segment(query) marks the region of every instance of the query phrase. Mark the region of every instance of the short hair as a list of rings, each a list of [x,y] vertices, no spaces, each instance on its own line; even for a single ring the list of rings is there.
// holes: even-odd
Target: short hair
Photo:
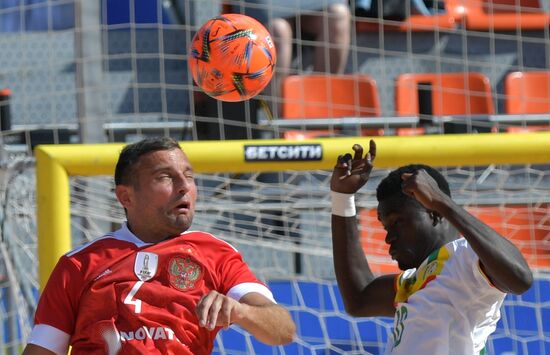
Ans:
[[[419,164],[411,164],[409,165],[403,166],[390,172],[379,184],[376,190],[376,195],[379,202],[398,194],[402,195],[403,198],[412,198],[402,192],[402,180],[401,175],[405,173],[413,173],[419,170],[424,170],[434,179],[441,190],[451,198],[451,193],[449,185],[444,176],[437,170],[427,165]]]
[[[115,181],[115,185],[128,185],[132,183],[132,179],[134,175],[134,168],[141,156],[148,153],[163,150],[181,149],[177,141],[169,137],[153,137],[151,138],[146,138],[140,141],[128,145],[123,148],[120,154],[116,165],[114,177]]]

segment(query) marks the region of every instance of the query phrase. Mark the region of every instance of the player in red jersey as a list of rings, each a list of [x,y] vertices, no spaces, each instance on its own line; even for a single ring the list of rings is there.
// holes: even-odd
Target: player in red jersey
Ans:
[[[287,310],[276,304],[269,289],[256,278],[240,255],[232,246],[208,233],[188,230],[193,220],[197,195],[197,189],[189,160],[176,141],[169,138],[151,138],[126,146],[121,153],[115,171],[115,194],[126,212],[127,223],[120,229],[70,252],[61,257],[41,295],[35,317],[35,324],[23,354],[66,354],[70,345],[72,354],[211,354],[216,333],[222,328],[237,324],[266,344],[277,345],[291,342],[295,333],[295,326]]]

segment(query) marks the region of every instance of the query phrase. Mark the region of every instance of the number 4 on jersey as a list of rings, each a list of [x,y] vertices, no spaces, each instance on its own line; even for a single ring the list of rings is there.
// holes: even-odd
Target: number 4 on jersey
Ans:
[[[137,281],[134,285],[133,287],[124,300],[124,304],[130,305],[134,305],[135,307],[134,312],[138,315],[141,311],[141,306],[142,302],[141,300],[137,298],[133,298],[143,284],[145,282],[141,281]]]

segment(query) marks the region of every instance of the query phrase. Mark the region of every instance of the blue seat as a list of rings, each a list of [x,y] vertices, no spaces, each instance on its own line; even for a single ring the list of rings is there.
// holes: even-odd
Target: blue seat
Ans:
[[[545,303],[550,302],[550,278],[546,279],[538,279],[536,280],[538,287],[538,291],[540,296],[538,301],[540,302],[544,302]]]
[[[322,284],[314,282],[306,281],[298,281],[297,284],[298,288],[303,300],[305,306],[312,309],[318,310],[323,309],[323,303],[320,296],[323,293],[319,292],[322,290]]]
[[[301,299],[297,294],[298,290],[297,289],[294,281],[284,280],[278,280],[274,281],[269,281],[267,284],[273,293],[275,299],[279,304],[289,306],[303,306]]]
[[[527,342],[527,354],[549,354],[550,352],[550,342],[537,339],[538,340],[532,340]]]
[[[358,321],[356,324],[358,330],[360,341],[365,351],[374,354],[383,354],[386,346],[393,322],[391,318],[381,318],[364,318]]]
[[[301,343],[300,341],[297,341],[290,344],[283,346],[282,348],[284,352],[280,352],[279,354],[295,354],[312,355],[316,354],[310,347],[309,345]]]
[[[352,322],[348,319],[343,316],[339,315],[328,315],[321,317],[326,325],[328,337],[332,340],[343,341],[353,339],[355,335]]]
[[[342,313],[345,312],[345,309],[340,291],[336,282],[335,281],[332,288],[333,290],[332,291],[336,298],[336,301],[335,310],[342,312]]]
[[[345,314],[341,296],[336,283],[323,281],[319,282],[289,280],[267,282],[278,302],[288,308],[297,328],[297,341],[285,346],[271,347],[259,342],[239,327],[233,327],[218,334],[213,354],[300,354],[304,355],[354,353],[383,354],[393,325],[393,319],[386,317],[364,318],[353,318]],[[497,355],[550,354],[550,307],[540,305],[550,301],[550,279],[538,278],[527,292],[520,296],[508,295],[502,308],[502,316],[495,331],[489,338],[487,345],[488,353]]]
[[[487,352],[490,354],[519,354],[518,344],[510,338],[503,333],[498,334],[496,331],[489,339],[486,346]],[[519,349],[521,349],[521,346],[519,346]]]
[[[248,347],[246,338],[250,336],[246,334],[245,335],[245,331],[235,326],[233,326],[228,329],[220,331],[217,336],[213,353],[216,354],[224,353],[220,350],[234,354],[240,353],[243,354],[247,354],[252,353]]]
[[[278,354],[282,354],[281,347],[270,346],[260,342],[253,337],[252,338],[251,336],[250,341],[253,351],[249,353],[256,354],[262,354],[267,355],[271,354],[274,355]]]
[[[525,302],[540,303],[550,302],[550,279],[535,279],[531,288],[519,297]]]
[[[297,285],[302,296],[303,301],[306,307],[318,310],[329,311],[338,310],[338,298],[341,298],[339,293],[335,293],[334,284],[333,282],[320,283],[314,282],[298,281]]]
[[[550,339],[550,307],[546,306],[548,307],[543,307],[540,309],[541,315],[541,321],[542,329],[546,338],[546,339]],[[548,340],[546,344],[550,345],[550,340]]]
[[[311,311],[307,310],[291,310],[290,313],[292,317],[296,324],[297,332],[297,336],[301,339],[309,344],[317,345],[320,344],[326,344],[328,338],[326,333],[325,328],[322,324],[320,319],[317,314]]]
[[[498,322],[502,324],[502,328],[509,332],[508,334],[514,334],[524,336],[537,335],[539,330],[539,326],[538,322],[537,309],[533,307],[515,304],[505,304],[501,310],[501,320]]]
[[[323,321],[326,326],[328,337],[330,340],[331,345],[341,350],[348,352],[354,351],[356,352],[362,350],[359,337],[352,321],[349,317],[342,315],[327,315],[322,317]]]

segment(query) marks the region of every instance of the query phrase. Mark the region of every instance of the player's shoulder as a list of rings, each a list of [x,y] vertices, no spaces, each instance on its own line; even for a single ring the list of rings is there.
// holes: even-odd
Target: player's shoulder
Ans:
[[[449,252],[454,255],[458,255],[462,253],[472,251],[471,247],[468,242],[465,238],[461,237],[450,242],[445,245]]]
[[[108,249],[116,248],[123,244],[128,244],[124,242],[117,239],[111,235],[105,235],[77,247],[73,249],[65,254],[66,257],[71,258],[77,257],[85,254],[92,253]]]
[[[228,248],[234,251],[238,251],[233,245],[226,241],[208,232],[202,231],[193,230],[191,231],[187,231],[183,233],[179,236],[187,241],[192,243],[204,245],[208,245],[219,248]]]
[[[76,258],[83,255],[100,253],[103,254],[108,254],[113,253],[114,250],[120,251],[139,248],[149,244],[140,240],[128,230],[125,224],[119,229],[113,232],[111,232],[88,242],[66,253],[65,256],[69,258]]]
[[[462,237],[446,244],[445,246],[447,250],[450,257],[450,265],[455,265],[458,267],[463,267],[467,265],[471,265],[475,263],[478,259],[477,255],[470,245],[466,239]]]

